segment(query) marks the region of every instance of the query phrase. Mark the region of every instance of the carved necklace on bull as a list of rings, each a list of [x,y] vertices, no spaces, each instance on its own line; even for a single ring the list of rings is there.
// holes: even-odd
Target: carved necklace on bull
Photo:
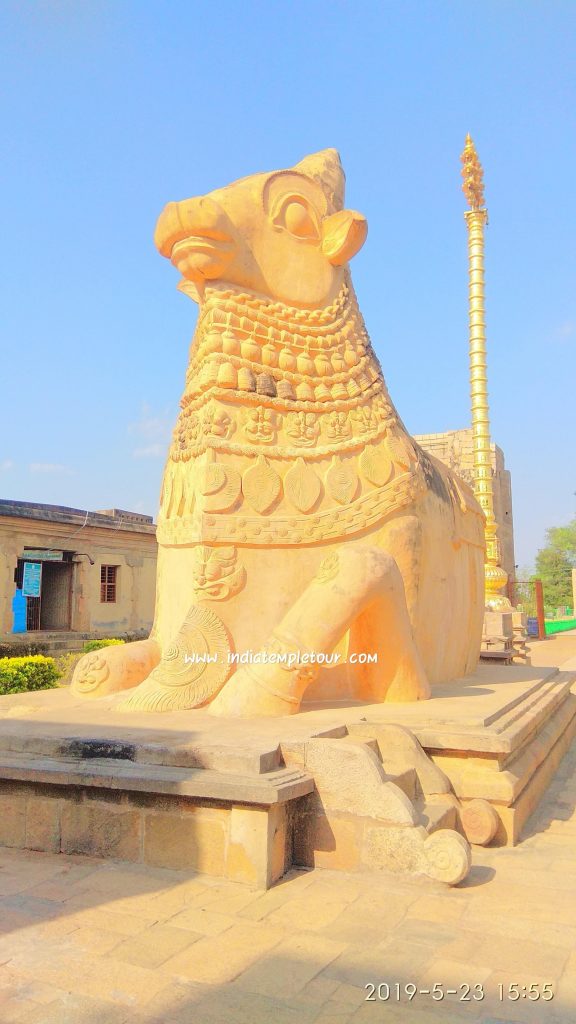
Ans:
[[[282,537],[287,544],[352,534],[413,501],[422,484],[417,452],[391,403],[350,283],[347,279],[335,301],[322,309],[307,311],[220,286],[207,287],[191,350],[186,388],[165,474],[158,525],[159,542],[182,545],[191,542],[267,544]]]
[[[256,454],[263,443],[269,456],[293,459],[305,450],[307,458],[321,458],[332,453],[357,449],[391,431],[405,434],[390,400],[350,282],[346,280],[333,304],[317,310],[305,310],[220,286],[207,287],[191,350],[182,409],[174,434],[170,457],[175,461],[187,461],[209,448],[238,455]]]

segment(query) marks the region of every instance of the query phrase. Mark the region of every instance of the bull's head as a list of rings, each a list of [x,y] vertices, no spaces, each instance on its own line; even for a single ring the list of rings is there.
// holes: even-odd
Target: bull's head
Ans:
[[[309,156],[289,170],[258,174],[237,181],[208,195],[167,204],[156,226],[155,242],[160,252],[180,270],[186,282],[185,290],[201,302],[206,281],[215,281],[305,308],[316,308],[332,301],[342,284],[346,264],[363,245],[367,232],[367,222],[360,213],[343,209],[344,175],[338,153],[331,149]]]

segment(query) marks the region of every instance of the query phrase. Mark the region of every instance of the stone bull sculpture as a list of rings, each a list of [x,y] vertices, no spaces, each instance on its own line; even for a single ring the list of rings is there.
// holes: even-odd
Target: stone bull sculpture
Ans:
[[[344,177],[337,151],[328,150],[308,157],[289,170],[253,175],[205,196],[168,204],[157,221],[155,244],[182,274],[180,288],[200,305],[181,407],[164,475],[157,531],[159,545],[155,620],[150,639],[84,656],[72,681],[75,692],[94,697],[132,688],[122,706],[127,710],[170,711],[208,705],[212,713],[232,716],[287,715],[298,711],[305,691],[307,700],[413,701],[429,697],[432,684],[470,673],[478,660],[483,616],[484,520],[469,487],[411,440],[391,401],[355,299],[347,264],[364,243],[368,228],[363,215],[343,208]]]

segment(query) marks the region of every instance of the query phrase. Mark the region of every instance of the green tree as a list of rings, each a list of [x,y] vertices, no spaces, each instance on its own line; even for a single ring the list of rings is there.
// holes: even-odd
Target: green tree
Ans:
[[[552,609],[565,605],[572,606],[572,569],[576,564],[576,518],[569,525],[549,528],[546,537],[547,543],[537,554],[535,565],[535,577],[542,580],[546,607]]]

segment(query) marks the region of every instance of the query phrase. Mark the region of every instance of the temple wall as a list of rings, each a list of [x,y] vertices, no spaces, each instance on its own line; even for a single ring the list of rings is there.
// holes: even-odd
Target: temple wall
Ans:
[[[492,449],[493,486],[494,494],[494,510],[502,552],[502,566],[512,579],[515,574],[515,563],[511,479],[510,471],[505,467],[505,457],[501,448],[493,442]],[[435,434],[416,435],[415,439],[425,450],[448,466],[472,486],[474,481],[473,468],[473,446],[472,429],[464,429]]]

